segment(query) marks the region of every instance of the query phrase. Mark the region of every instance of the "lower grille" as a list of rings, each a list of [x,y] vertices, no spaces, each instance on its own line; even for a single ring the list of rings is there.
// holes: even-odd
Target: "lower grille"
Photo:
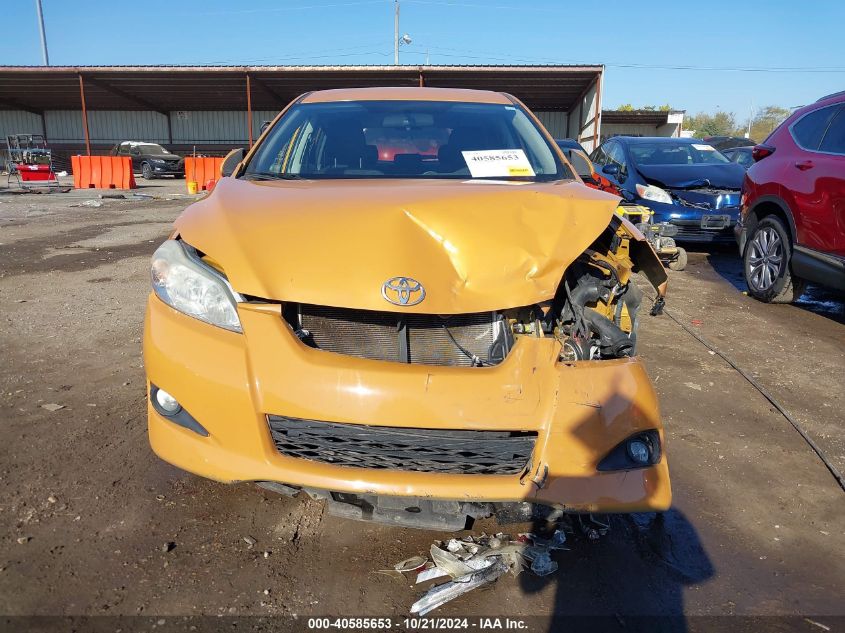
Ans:
[[[372,469],[459,474],[511,475],[521,473],[528,463],[536,440],[536,433],[528,432],[443,430],[372,426],[326,422],[272,415],[268,415],[269,428],[277,450],[285,456],[342,466]]]
[[[733,242],[735,239],[732,226],[719,230],[706,230],[701,228],[699,223],[686,225],[673,222],[672,224],[677,227],[677,234],[673,237],[678,241],[715,242]]]
[[[286,306],[285,317],[304,343],[317,349],[353,356],[378,360],[432,365],[469,366],[500,363],[505,358],[512,342],[510,333],[501,315],[490,312],[444,316],[421,314],[406,314],[299,304]]]

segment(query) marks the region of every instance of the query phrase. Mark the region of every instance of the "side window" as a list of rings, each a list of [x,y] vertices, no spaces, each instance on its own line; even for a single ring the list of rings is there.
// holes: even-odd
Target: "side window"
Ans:
[[[845,107],[842,106],[831,122],[822,141],[819,149],[823,152],[845,155]]]
[[[607,157],[605,153],[605,145],[602,145],[594,151],[590,157],[592,162],[599,165],[603,165],[607,163]]]
[[[130,146],[127,144],[120,144],[118,148],[118,154],[123,155],[129,155],[130,151]]]
[[[735,156],[737,163],[746,168],[750,167],[754,162],[751,152],[737,152]]]
[[[796,143],[804,149],[815,151],[818,150],[823,137],[832,118],[837,111],[839,107],[838,105],[824,108],[808,113],[791,126],[791,133]]]
[[[625,181],[627,177],[626,161],[624,151],[619,143],[610,143],[607,147],[608,164],[614,164],[618,166],[619,172],[617,179],[621,182]]]

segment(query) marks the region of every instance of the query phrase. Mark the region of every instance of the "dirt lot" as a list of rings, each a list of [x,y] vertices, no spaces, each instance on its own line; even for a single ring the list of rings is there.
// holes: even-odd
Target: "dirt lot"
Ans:
[[[377,572],[404,558],[425,553],[438,534],[350,522],[325,515],[319,502],[281,497],[249,485],[224,486],[180,472],[153,456],[146,439],[144,381],[140,345],[143,306],[148,290],[148,258],[190,198],[182,194],[184,183],[161,182],[138,190],[157,199],[101,200],[87,191],[53,195],[0,195],[0,525],[0,613],[8,615],[382,615],[403,616],[419,594],[407,579]],[[651,515],[613,519],[611,533],[596,545],[573,536],[570,550],[557,553],[559,573],[544,580],[524,573],[450,603],[434,614],[536,616],[543,631],[552,615],[609,615],[622,627],[632,616],[653,614],[690,616],[678,626],[695,630],[695,615],[801,615],[830,626],[831,616],[845,616],[845,495],[819,460],[788,422],[740,375],[666,316],[642,319],[641,353],[661,395],[676,506],[658,522]],[[687,271],[672,274],[668,309],[752,373],[799,420],[840,470],[845,470],[845,393],[845,310],[842,299],[815,288],[798,306],[766,306],[743,295],[738,260],[729,248],[710,253],[692,253]],[[475,525],[478,530],[499,530],[490,520]]]

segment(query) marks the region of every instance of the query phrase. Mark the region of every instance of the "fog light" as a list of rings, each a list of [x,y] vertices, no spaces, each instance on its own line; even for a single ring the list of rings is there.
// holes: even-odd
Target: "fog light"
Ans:
[[[155,397],[157,404],[168,414],[176,414],[181,408],[181,406],[175,398],[167,392],[162,389],[158,389],[156,392]]]
[[[650,459],[650,454],[648,445],[643,441],[639,439],[631,439],[627,445],[627,450],[631,459],[638,464],[647,464]]]

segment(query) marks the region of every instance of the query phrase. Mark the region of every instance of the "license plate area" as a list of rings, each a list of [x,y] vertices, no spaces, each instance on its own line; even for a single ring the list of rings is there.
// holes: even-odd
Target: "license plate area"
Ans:
[[[709,230],[720,230],[726,228],[730,225],[730,215],[710,215],[704,214],[701,219],[701,228]]]

